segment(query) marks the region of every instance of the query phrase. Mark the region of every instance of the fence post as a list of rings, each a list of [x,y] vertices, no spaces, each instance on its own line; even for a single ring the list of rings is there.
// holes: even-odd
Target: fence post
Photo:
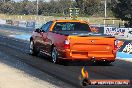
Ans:
[[[115,20],[113,20],[113,24],[115,24]]]
[[[104,18],[104,28],[106,24],[106,20]]]
[[[21,21],[23,17],[21,15]]]
[[[123,27],[125,22],[123,19]]]

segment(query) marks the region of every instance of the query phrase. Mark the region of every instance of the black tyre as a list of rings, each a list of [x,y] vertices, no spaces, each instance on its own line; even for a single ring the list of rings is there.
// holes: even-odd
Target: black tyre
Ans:
[[[52,62],[56,64],[59,63],[58,54],[56,47],[53,47],[52,49],[51,56]]]
[[[34,45],[33,41],[30,41],[30,48],[29,46],[30,50],[30,54],[34,56],[37,56],[39,52]]]

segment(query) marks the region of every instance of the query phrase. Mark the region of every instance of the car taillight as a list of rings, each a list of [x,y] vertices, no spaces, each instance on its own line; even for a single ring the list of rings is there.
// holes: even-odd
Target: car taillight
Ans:
[[[65,49],[70,49],[70,41],[69,40],[65,40],[65,41],[64,45]]]
[[[118,49],[118,45],[117,47],[118,44],[118,41],[116,39],[114,42],[114,50],[117,50]]]

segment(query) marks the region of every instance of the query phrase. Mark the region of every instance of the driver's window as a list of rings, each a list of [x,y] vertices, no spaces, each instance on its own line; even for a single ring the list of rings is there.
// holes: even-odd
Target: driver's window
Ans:
[[[41,27],[41,31],[42,30],[45,32],[49,31],[49,29],[51,26],[53,22],[51,21],[49,22],[48,22]]]
[[[46,27],[46,24],[44,24],[41,28],[41,30],[45,31]]]

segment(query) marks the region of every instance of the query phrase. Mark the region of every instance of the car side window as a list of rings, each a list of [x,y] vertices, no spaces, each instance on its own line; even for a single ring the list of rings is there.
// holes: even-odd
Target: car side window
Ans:
[[[48,32],[50,27],[51,27],[51,26],[53,22],[51,21],[49,22],[48,22],[41,27],[41,28],[44,32]]]

